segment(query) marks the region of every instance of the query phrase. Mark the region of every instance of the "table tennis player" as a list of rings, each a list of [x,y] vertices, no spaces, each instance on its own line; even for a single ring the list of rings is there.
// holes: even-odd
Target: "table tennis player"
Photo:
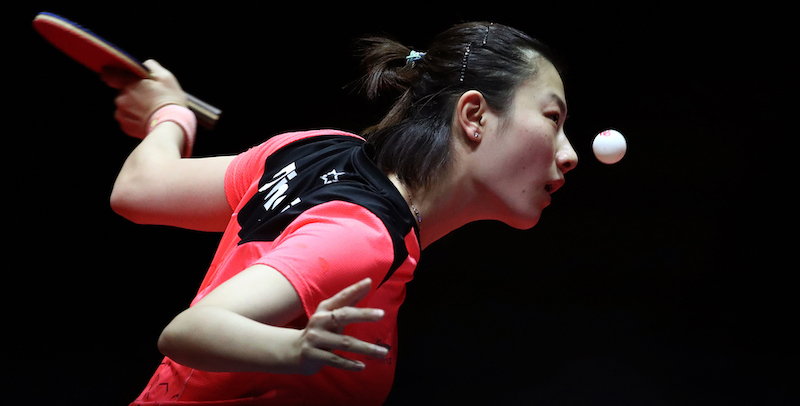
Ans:
[[[424,53],[383,37],[364,38],[361,56],[366,70],[362,88],[369,99],[400,96],[383,120],[359,135],[333,130],[300,131],[269,137],[265,142],[235,156],[190,158],[196,125],[176,77],[153,60],[145,62],[152,74],[149,79],[136,79],[117,72],[103,72],[102,78],[118,90],[116,117],[125,133],[143,139],[124,162],[112,191],[111,202],[114,211],[134,222],[224,232],[212,263],[192,303],[163,329],[157,345],[165,357],[133,405],[213,404],[218,405],[382,405],[391,389],[397,352],[397,314],[423,248],[461,226],[477,220],[495,219],[520,230],[534,227],[567,172],[577,165],[577,156],[565,134],[566,103],[563,82],[545,47],[524,33],[504,25],[478,22],[455,25],[435,38]]]

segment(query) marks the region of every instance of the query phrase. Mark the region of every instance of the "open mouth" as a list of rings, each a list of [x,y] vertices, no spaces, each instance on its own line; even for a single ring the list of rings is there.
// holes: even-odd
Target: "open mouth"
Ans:
[[[565,183],[565,179],[559,179],[559,180],[552,182],[548,183],[545,185],[545,189],[548,194],[551,194],[558,190]]]

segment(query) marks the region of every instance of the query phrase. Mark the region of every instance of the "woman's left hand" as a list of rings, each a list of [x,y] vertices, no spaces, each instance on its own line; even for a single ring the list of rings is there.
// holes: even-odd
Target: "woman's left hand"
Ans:
[[[353,337],[343,335],[345,326],[352,323],[375,322],[383,318],[385,312],[380,309],[355,307],[369,292],[372,281],[367,278],[344,289],[332,297],[321,302],[297,341],[295,345],[299,361],[297,362],[298,372],[307,375],[313,374],[326,365],[341,369],[357,371],[364,369],[365,364],[336,354],[332,350],[338,350],[381,358],[387,355],[387,349],[377,345],[364,342]]]

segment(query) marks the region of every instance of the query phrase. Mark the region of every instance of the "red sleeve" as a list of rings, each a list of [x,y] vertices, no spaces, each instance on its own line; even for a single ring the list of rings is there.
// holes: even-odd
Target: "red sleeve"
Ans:
[[[265,169],[264,165],[266,158],[281,148],[293,142],[312,137],[328,135],[341,135],[364,139],[354,134],[337,130],[313,130],[285,133],[273,137],[261,144],[248,150],[234,158],[226,171],[225,182],[225,190],[229,205],[235,210],[241,201],[254,191],[253,186],[261,177]]]
[[[226,173],[224,186],[226,195],[228,202],[232,209],[236,210],[239,204],[242,200],[255,179],[259,179],[264,169],[263,165],[257,165],[259,161],[260,156],[257,152],[257,147],[255,147],[235,157],[228,167]]]
[[[269,266],[281,272],[292,284],[300,296],[307,316],[312,315],[321,301],[334,295],[346,287],[366,277],[372,278],[374,291],[390,269],[395,257],[391,238],[384,224],[372,213],[360,206],[342,201],[332,201],[311,208],[294,220],[274,243],[272,250],[255,262]]]

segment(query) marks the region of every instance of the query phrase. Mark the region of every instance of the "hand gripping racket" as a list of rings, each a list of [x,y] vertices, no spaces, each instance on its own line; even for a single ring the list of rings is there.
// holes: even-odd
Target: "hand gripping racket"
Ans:
[[[88,30],[73,22],[55,14],[43,12],[34,17],[33,25],[40,35],[57,48],[76,61],[97,73],[108,67],[126,70],[142,78],[149,78],[150,72],[144,65],[116,46]],[[213,129],[221,114],[220,110],[186,93],[188,107],[194,112],[200,125],[209,130]]]

